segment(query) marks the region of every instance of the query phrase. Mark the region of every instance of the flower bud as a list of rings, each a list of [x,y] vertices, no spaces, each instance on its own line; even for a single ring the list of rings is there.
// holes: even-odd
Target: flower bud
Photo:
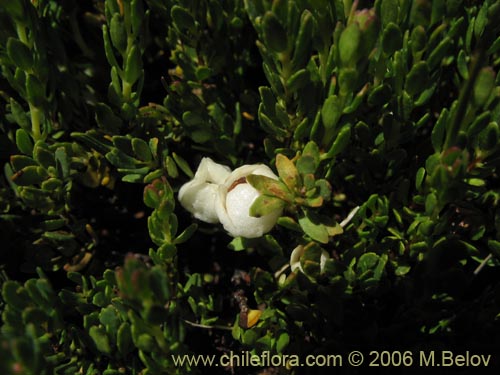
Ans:
[[[198,219],[208,223],[218,223],[219,221],[215,207],[218,196],[218,188],[230,174],[230,168],[216,163],[211,159],[206,157],[202,159],[193,179],[187,183],[183,185],[179,191],[178,197],[180,202],[183,207],[194,215]]]
[[[271,230],[282,212],[281,208],[264,216],[258,217],[250,217],[250,208],[260,193],[246,181],[246,177],[250,175],[262,175],[277,180],[278,178],[269,167],[261,164],[245,165],[231,172],[228,167],[215,163],[209,158],[203,158],[192,180],[182,186],[178,195],[181,205],[199,219],[208,223],[221,223],[226,231],[233,237],[239,236],[249,238],[259,237]]]
[[[271,230],[282,212],[282,209],[260,217],[252,217],[249,213],[250,208],[260,193],[246,181],[246,177],[250,175],[261,175],[278,180],[278,178],[269,167],[261,164],[254,165],[245,165],[234,170],[231,174],[219,188],[218,193],[218,199],[216,203],[216,211],[220,221],[226,230],[231,236],[236,237],[240,236],[248,238],[254,238],[259,237]]]

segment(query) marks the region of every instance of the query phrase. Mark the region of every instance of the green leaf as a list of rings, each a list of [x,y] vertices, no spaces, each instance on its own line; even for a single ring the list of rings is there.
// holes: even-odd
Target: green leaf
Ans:
[[[433,212],[438,204],[438,202],[436,194],[432,193],[431,193],[427,195],[425,202],[425,210],[426,214],[430,216]]]
[[[74,239],[76,237],[71,233],[65,231],[59,230],[58,231],[54,231],[46,232],[42,235],[44,239],[45,238],[56,242],[61,242],[70,241]]]
[[[315,166],[315,170],[319,165],[320,161],[320,151],[318,145],[313,141],[309,141],[304,148],[302,152],[302,156],[307,156],[312,158],[314,162]]]
[[[114,54],[114,51],[112,47],[112,43],[110,37],[107,25],[103,25],[102,27],[103,35],[104,49],[106,57],[108,61],[112,68],[116,69],[116,71],[122,73],[118,63]],[[122,90],[117,90],[118,92]]]
[[[116,13],[112,16],[109,28],[111,40],[114,46],[119,52],[123,54],[127,47],[127,31],[124,25],[123,18],[119,13]]]
[[[240,251],[244,250],[248,248],[252,242],[252,241],[253,240],[242,237],[236,237],[228,244],[228,248],[234,251]]]
[[[9,37],[7,41],[7,54],[14,64],[21,69],[25,71],[30,71],[33,66],[33,56],[28,46],[21,41],[15,38]]]
[[[112,140],[113,144],[118,150],[130,155],[133,153],[132,146],[131,138],[128,136],[123,136],[117,135],[112,137]]]
[[[143,0],[131,0],[131,18],[132,30],[132,34],[139,35],[143,30],[141,29],[143,22],[147,19],[149,15],[149,10],[146,14],[144,11]]]
[[[188,177],[192,179],[194,176],[194,174],[191,169],[188,163],[181,157],[174,152],[172,154],[174,160],[179,167]]]
[[[154,209],[159,207],[161,200],[160,196],[160,192],[156,189],[154,183],[148,185],[144,188],[143,199],[144,203],[149,207]]]
[[[121,180],[124,182],[131,183],[140,183],[143,181],[143,177],[145,177],[141,174],[137,174],[133,173],[132,174],[128,174],[123,176]]]
[[[474,25],[474,33],[477,40],[481,39],[481,35],[483,34],[483,31],[488,22],[488,10],[489,2],[484,2],[486,3],[483,3],[476,17],[476,19]]]
[[[500,241],[492,240],[488,240],[488,247],[495,256],[499,259],[500,259]]]
[[[259,91],[261,99],[262,111],[269,116],[274,117],[275,113],[276,99],[272,91],[269,87],[264,86],[260,86],[262,87],[259,87]],[[259,110],[261,109],[259,105]]]
[[[342,99],[335,95],[334,95],[327,98],[324,103],[322,107],[321,114],[324,126],[326,129],[330,129],[334,128],[340,118],[342,114],[343,106]]]
[[[285,202],[282,200],[273,196],[261,195],[255,199],[255,200],[252,204],[249,211],[250,216],[256,217],[260,217],[281,210],[285,206]]]
[[[286,333],[281,333],[278,338],[278,339],[276,343],[276,351],[279,353],[281,353],[285,350],[289,343],[290,342],[290,338],[288,334]]]
[[[117,333],[120,323],[120,319],[117,311],[115,307],[111,306],[106,306],[108,307],[103,308],[99,314],[99,319],[100,323],[104,326],[106,330],[110,335],[115,336]]]
[[[375,253],[371,252],[367,252],[367,253],[362,254],[358,260],[356,266],[358,274],[359,273],[363,273],[369,270],[370,270],[374,269],[379,261],[379,256]]]
[[[135,45],[130,49],[126,59],[125,72],[124,79],[131,85],[135,83],[139,78],[142,74],[142,58],[140,48]]]
[[[213,73],[212,69],[211,69],[207,67],[201,66],[196,68],[195,73],[197,80],[201,81],[209,79],[214,73]]]
[[[29,117],[26,113],[22,107],[15,99],[11,97],[10,100],[10,110],[15,121],[18,125],[26,131],[30,131],[31,129],[31,122]]]
[[[495,86],[495,74],[494,70],[490,67],[486,67],[481,69],[474,85],[473,94],[474,103],[475,103],[477,107],[481,107],[485,104],[489,97],[492,91]]]
[[[424,167],[420,167],[422,168],[419,168],[416,174],[415,185],[418,191],[420,189],[424,180],[425,174],[426,172]]]
[[[30,157],[23,155],[12,155],[10,158],[10,162],[12,166],[14,171],[16,172],[27,166],[37,166],[38,164],[37,162]]]
[[[56,149],[55,154],[56,166],[59,176],[64,179],[68,177],[69,176],[70,168],[70,160],[68,156],[64,147],[60,147]]]
[[[291,192],[298,188],[300,178],[296,167],[294,163],[283,154],[278,154],[276,157],[276,167],[278,171],[279,176],[289,189]]]
[[[320,179],[316,181],[315,182],[315,186],[317,187],[319,195],[325,200],[329,200],[331,195],[332,188],[329,182],[325,179]]]
[[[104,103],[97,103],[95,109],[95,118],[98,126],[102,129],[108,133],[115,134],[119,133],[121,128],[123,124],[121,119],[113,113],[112,109],[108,105]]]
[[[410,38],[411,42],[411,47],[413,54],[415,54],[421,51],[426,47],[427,43],[427,38],[426,34],[425,29],[423,26],[419,25],[412,30]]]
[[[489,54],[493,54],[497,53],[500,49],[500,36],[497,37],[497,38],[492,44],[489,48],[487,52]]]
[[[26,291],[17,281],[8,280],[3,283],[2,288],[2,297],[5,302],[16,310],[20,312],[24,310],[30,303],[29,297]]]
[[[315,196],[311,197],[307,197],[305,201],[305,204],[309,207],[320,207],[323,205],[324,201],[323,197],[319,196]]]
[[[297,160],[296,166],[297,164],[297,169],[301,175],[314,174],[317,168],[317,164],[312,156],[304,155]]]
[[[139,160],[143,161],[148,163],[152,161],[153,156],[149,147],[148,143],[143,140],[139,138],[133,138],[132,141],[132,148],[135,154]]]
[[[25,5],[24,1],[20,0],[1,0],[0,4],[2,7],[10,16],[21,24],[22,24],[27,21],[25,20],[26,16]]]
[[[286,137],[288,134],[286,130],[281,127],[280,128],[280,124],[276,123],[270,118],[265,114],[263,112],[263,107],[262,102],[259,106],[258,114],[259,122],[264,130],[270,134],[272,134],[276,136]]]
[[[53,152],[52,152],[45,148],[47,146],[43,145],[43,142],[42,142],[37,142],[34,147],[33,154],[33,156],[39,164],[45,168],[49,168],[51,166],[55,166],[55,160]]]
[[[442,20],[443,17],[446,13],[446,7],[445,0],[438,0],[432,2],[431,22],[431,26],[432,25]]]
[[[429,69],[427,63],[424,61],[420,61],[414,65],[408,74],[406,78],[405,85],[405,89],[410,95],[414,95],[418,94],[425,89],[429,82]]]
[[[91,148],[95,149],[97,151],[102,154],[106,154],[111,149],[110,145],[105,143],[105,142],[98,138],[96,132],[89,131],[86,133],[74,132],[70,134],[75,139],[80,141]]]
[[[500,133],[498,125],[496,122],[490,122],[484,130],[479,133],[478,140],[478,144],[481,149],[487,151],[495,149],[498,145],[499,137]]]
[[[90,336],[93,340],[95,344],[98,351],[105,354],[111,354],[112,349],[110,343],[109,338],[103,328],[95,326],[91,326],[89,333]]]
[[[415,107],[423,106],[424,105],[432,98],[437,86],[437,83],[434,83],[432,86],[423,90],[415,101],[414,104]]]
[[[280,96],[284,94],[284,90],[283,83],[282,83],[280,75],[276,72],[275,68],[272,68],[269,64],[264,61],[262,64],[262,66],[265,76],[274,92],[275,92]]]
[[[407,265],[400,265],[396,268],[395,273],[395,275],[398,276],[403,276],[407,274],[411,269],[411,267]]]
[[[259,336],[255,330],[251,329],[247,329],[244,333],[242,337],[242,343],[249,346],[254,345],[255,341],[259,338]]]
[[[46,231],[53,231],[61,229],[62,227],[66,225],[67,221],[66,219],[52,219],[43,221],[42,225],[42,229]]]
[[[18,129],[16,132],[16,144],[19,151],[27,155],[32,155],[33,153],[33,146],[34,148],[33,142],[29,134],[23,129]]]
[[[333,144],[328,152],[325,157],[330,158],[335,156],[339,154],[349,145],[351,134],[351,128],[350,124],[347,124],[342,127],[337,136]]]
[[[380,10],[382,23],[384,26],[392,22],[393,23],[398,23],[399,4],[398,0],[383,0],[385,1],[381,1]]]
[[[274,52],[282,52],[286,50],[288,46],[288,38],[285,30],[273,12],[269,11],[265,13],[262,22],[262,28],[265,42],[267,47]]]
[[[260,175],[250,175],[246,177],[247,181],[251,185],[262,194],[279,198],[290,203],[293,199],[293,197],[284,184],[272,178],[266,176]]]
[[[304,247],[304,252],[300,259],[300,262],[305,274],[312,277],[317,277],[321,270],[320,266],[321,262],[321,256],[323,251],[320,246],[315,243],[310,243]]]
[[[305,69],[301,69],[294,73],[288,80],[286,84],[289,93],[292,94],[303,87],[310,82],[310,75],[309,71]]]
[[[459,53],[457,57],[457,67],[458,71],[462,77],[462,78],[466,80],[469,78],[468,65],[467,67],[466,54],[465,52],[462,48]]]
[[[449,116],[448,115],[448,111],[445,107],[441,113],[433,128],[431,135],[431,141],[435,151],[440,152],[443,146],[445,131],[448,121]]]
[[[26,80],[26,92],[28,101],[34,106],[39,108],[42,107],[45,102],[46,95],[44,86],[38,78],[32,74],[28,74]]]
[[[468,127],[467,132],[467,136],[470,140],[476,137],[478,133],[479,133],[486,128],[486,126],[490,123],[491,119],[491,113],[490,111],[486,111],[481,114],[477,116],[473,123]]]
[[[12,176],[12,180],[18,185],[23,186],[28,186],[32,185],[39,184],[43,181],[48,177],[46,170],[42,167],[36,166],[27,166],[17,172]]]
[[[164,165],[166,167],[168,175],[173,178],[177,178],[179,174],[177,166],[173,158],[169,155],[165,156]]]
[[[192,236],[196,231],[198,227],[197,223],[192,223],[194,224],[189,225],[180,235],[175,238],[174,243],[175,245],[180,244],[185,242],[191,238]]]
[[[287,113],[285,109],[280,103],[276,103],[275,108],[275,114],[277,121],[277,122],[281,128],[286,129],[290,128],[290,118]]]
[[[185,9],[177,5],[174,5],[171,10],[171,16],[175,26],[179,31],[184,32],[195,29],[195,21],[192,15]]]
[[[350,23],[342,32],[339,42],[339,55],[341,63],[345,66],[351,66],[355,65],[359,57],[358,51],[361,40],[361,32],[357,23]]]
[[[328,243],[329,237],[328,231],[326,226],[322,224],[317,216],[309,210],[307,210],[304,215],[300,216],[298,221],[300,226],[304,232],[306,234],[314,240],[324,244]]]
[[[161,169],[157,169],[148,173],[144,176],[143,181],[145,183],[150,183],[156,179],[161,177],[163,174],[163,170]]]
[[[382,46],[385,53],[390,56],[396,51],[402,48],[403,40],[402,34],[399,26],[393,23],[389,23],[384,29],[382,37]]]
[[[392,94],[392,91],[390,86],[384,83],[373,88],[368,96],[367,100],[369,105],[372,106],[381,106],[389,102]]]
[[[43,181],[41,185],[41,188],[46,191],[55,191],[61,188],[62,188],[63,184],[61,180],[56,178],[47,178],[49,179]]]
[[[298,232],[302,232],[302,230],[300,226],[294,219],[290,217],[283,216],[279,218],[278,217],[277,224],[285,228]]]
[[[306,9],[302,12],[299,31],[295,42],[294,55],[293,53],[292,65],[296,70],[306,65],[307,62],[310,55],[310,51],[312,47],[312,43],[311,43],[313,31],[313,17],[310,11]]]
[[[453,41],[449,37],[445,37],[433,51],[432,51],[427,60],[427,62],[431,71],[437,68],[441,63],[444,58],[449,52],[453,45]]]
[[[358,71],[354,68],[342,68],[339,73],[338,82],[340,89],[340,96],[346,96],[350,95],[355,90],[357,82],[359,75]]]
[[[105,155],[109,162],[115,166],[119,168],[126,168],[131,169],[136,168],[136,167],[139,162],[139,161],[129,156],[117,149],[113,149]]]

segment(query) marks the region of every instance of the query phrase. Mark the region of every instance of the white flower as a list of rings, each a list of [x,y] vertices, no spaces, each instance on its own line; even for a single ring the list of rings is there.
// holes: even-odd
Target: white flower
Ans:
[[[250,175],[263,175],[277,180],[278,178],[268,166],[261,164],[245,165],[234,170],[231,174],[219,188],[216,209],[218,217],[224,228],[231,236],[235,237],[240,236],[248,238],[254,238],[259,237],[271,230],[282,213],[281,209],[258,218],[250,216],[249,212],[250,208],[260,193],[247,182],[246,177]]]
[[[249,212],[250,208],[260,193],[247,182],[246,177],[250,175],[263,175],[277,180],[278,178],[269,167],[262,164],[244,165],[231,172],[228,167],[218,164],[206,157],[202,159],[193,179],[181,187],[178,196],[181,205],[190,212],[198,219],[210,223],[221,223],[226,231],[233,237],[241,236],[248,238],[259,237],[271,230],[282,213],[281,209],[258,218],[250,216]]]
[[[300,258],[303,256],[305,249],[306,248],[302,245],[298,245],[292,252],[290,258],[290,264],[291,270],[292,272],[296,272],[297,270],[303,273],[304,273],[304,271],[300,262]],[[326,262],[330,257],[328,253],[324,250],[323,249],[320,258],[320,272],[323,272]]]
[[[219,221],[215,207],[218,195],[218,188],[230,174],[231,170],[227,167],[214,162],[211,158],[205,157],[201,161],[193,179],[187,183],[183,185],[179,191],[178,196],[180,202],[183,207],[194,215],[198,219],[208,223],[218,223]]]

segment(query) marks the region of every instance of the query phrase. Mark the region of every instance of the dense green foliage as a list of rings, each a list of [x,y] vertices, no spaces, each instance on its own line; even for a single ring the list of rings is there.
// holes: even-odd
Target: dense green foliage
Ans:
[[[2,374],[164,374],[202,372],[202,368],[176,368],[170,355],[190,353],[219,354],[229,350],[298,354],[346,352],[351,349],[474,349],[487,353],[500,346],[500,186],[497,168],[500,164],[500,5],[499,1],[425,0],[289,0],[163,0],[37,0],[0,0],[0,159],[3,169],[0,186],[1,333],[0,370]],[[258,216],[283,206],[283,215],[270,233],[256,239],[230,238],[221,227],[196,221],[177,202],[177,193],[205,155],[232,168],[249,163],[269,164],[281,178],[277,181],[252,176],[248,181],[263,194],[250,211]],[[293,248],[304,245],[300,271],[292,272],[288,266]],[[339,223],[358,205],[359,209],[347,226]],[[281,369],[280,374],[305,374],[307,369]],[[323,249],[330,256],[322,268],[319,263]],[[500,366],[498,356],[491,366]]]

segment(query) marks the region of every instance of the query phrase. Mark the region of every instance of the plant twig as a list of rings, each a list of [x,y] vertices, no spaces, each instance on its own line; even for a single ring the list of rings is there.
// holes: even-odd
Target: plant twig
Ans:
[[[473,273],[475,277],[476,276],[477,276],[485,266],[488,261],[492,258],[492,254],[490,253],[481,263],[475,270]]]
[[[205,325],[203,324],[197,323],[184,319],[184,322],[193,327],[207,329],[216,329],[223,330],[232,331],[232,327],[230,327],[219,325]]]

